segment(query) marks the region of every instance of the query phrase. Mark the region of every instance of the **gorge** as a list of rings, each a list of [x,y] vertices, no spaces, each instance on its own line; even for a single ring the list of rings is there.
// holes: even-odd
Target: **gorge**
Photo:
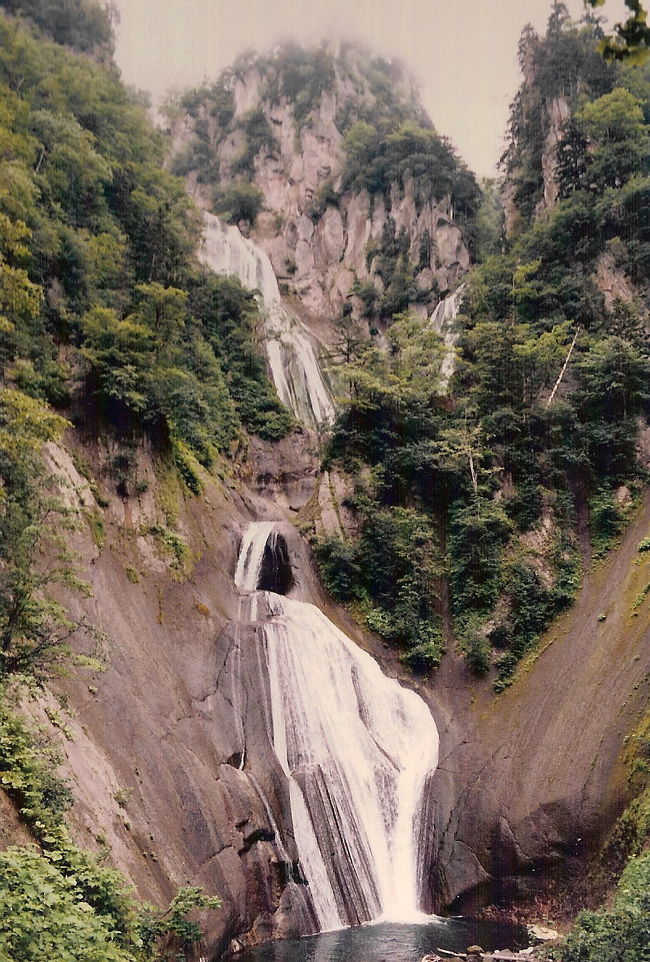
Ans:
[[[399,65],[351,43],[285,44],[239,57],[215,79],[170,98],[157,131],[112,62],[110,17],[91,0],[70,0],[73,17],[54,19],[45,0],[0,0],[0,956],[14,962],[144,962],[227,958],[397,959],[522,937],[512,920],[572,922],[579,908],[597,909],[555,950],[558,962],[600,962],[603,956],[640,962],[647,938],[648,732],[650,555],[647,171],[649,90],[647,66],[603,61],[594,18],[575,19],[556,1],[545,36],[525,30],[519,50],[523,79],[512,109],[501,185],[479,182],[424,111],[412,77]]]

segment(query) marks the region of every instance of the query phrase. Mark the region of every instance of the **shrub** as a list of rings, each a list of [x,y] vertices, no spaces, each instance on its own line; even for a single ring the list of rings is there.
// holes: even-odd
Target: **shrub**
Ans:
[[[251,177],[254,172],[254,161],[260,151],[265,148],[272,151],[276,149],[276,142],[270,126],[262,109],[251,109],[242,119],[241,125],[246,135],[246,146],[242,154],[233,165],[233,173]]]
[[[336,599],[344,602],[349,601],[356,595],[360,581],[360,571],[354,545],[334,535],[328,535],[316,542],[315,553],[321,576],[326,587]]]
[[[253,225],[262,207],[263,201],[263,193],[251,184],[244,181],[239,181],[217,190],[214,204],[215,210],[223,219],[235,224],[243,220]]]
[[[461,632],[461,645],[467,666],[476,674],[480,676],[487,673],[491,664],[491,647],[484,630],[477,619],[470,619]]]
[[[613,546],[625,523],[625,514],[622,508],[611,491],[601,489],[589,501],[590,516],[591,539],[595,557],[601,557]]]
[[[575,927],[562,947],[552,954],[558,962],[646,962],[650,943],[650,851],[642,855],[630,859],[619,881],[612,910],[600,912],[584,912],[579,915]]]
[[[94,911],[83,899],[75,880],[42,857],[33,849],[12,847],[0,854],[0,903],[3,909],[0,921],[0,956],[16,962],[39,962],[43,959],[68,959],[72,962],[133,962],[135,957],[129,949],[121,947],[110,918]]]
[[[421,629],[425,639],[418,642],[402,655],[400,660],[415,672],[427,672],[438,667],[445,649],[441,631],[434,625],[422,625]]]
[[[359,297],[363,306],[363,315],[367,317],[372,317],[376,314],[380,296],[377,289],[372,281],[357,282],[353,286],[351,292]]]

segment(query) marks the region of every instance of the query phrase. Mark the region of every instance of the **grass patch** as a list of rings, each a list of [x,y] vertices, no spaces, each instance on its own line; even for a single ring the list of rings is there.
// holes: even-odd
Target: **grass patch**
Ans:
[[[104,547],[106,540],[106,531],[104,521],[100,511],[94,510],[92,511],[85,511],[84,515],[90,531],[93,542],[100,551]]]

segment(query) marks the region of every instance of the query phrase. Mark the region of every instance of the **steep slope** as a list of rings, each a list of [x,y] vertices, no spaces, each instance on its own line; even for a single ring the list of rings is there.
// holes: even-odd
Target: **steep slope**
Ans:
[[[278,401],[255,343],[263,324],[250,292],[193,264],[200,236],[178,181],[156,167],[161,145],[117,80],[2,21],[8,83],[6,126],[12,184],[27,184],[17,212],[11,192],[3,192],[2,310],[10,314],[0,409],[3,529],[37,520],[26,497],[48,473],[31,454],[62,428],[42,399],[62,404],[72,421],[59,443],[48,445],[46,466],[80,529],[70,539],[93,595],[56,589],[71,618],[86,618],[107,633],[96,652],[81,636],[74,639],[74,652],[102,656],[66,678],[48,678],[45,694],[23,706],[60,745],[74,800],[68,819],[78,845],[106,853],[144,896],[162,905],[186,881],[222,896],[223,908],[208,919],[203,955],[214,959],[230,945],[316,931],[318,920],[296,844],[289,779],[276,750],[262,626],[234,585],[240,540],[250,521],[276,521],[287,546],[289,601],[314,604],[403,684],[426,698],[441,736],[439,767],[427,783],[420,853],[429,906],[457,909],[536,893],[536,878],[591,855],[626,798],[620,751],[645,697],[648,663],[647,553],[635,554],[650,522],[648,502],[605,567],[588,574],[577,605],[559,621],[515,678],[514,667],[570,593],[561,575],[574,576],[578,546],[587,547],[586,490],[592,497],[592,533],[603,542],[614,538],[631,495],[619,482],[638,482],[631,465],[647,367],[635,328],[604,348],[600,316],[554,407],[546,403],[571,341],[567,318],[576,300],[552,288],[546,269],[562,261],[564,246],[530,270],[547,235],[540,229],[473,278],[460,373],[450,378],[449,356],[427,319],[439,292],[453,287],[468,263],[474,182],[408,97],[394,68],[345,48],[337,54],[283,50],[239,65],[209,89],[189,96],[190,118],[175,118],[175,133],[190,180],[203,202],[214,202],[269,252],[284,285],[285,302],[326,341],[345,312],[370,323],[350,374],[361,385],[350,415],[339,418],[332,455],[357,456],[354,476],[321,475],[317,441]],[[353,598],[363,631],[325,594],[301,531],[337,529],[343,537],[317,545],[320,564],[339,597]],[[79,205],[66,160],[83,146],[90,205]],[[25,841],[11,802],[2,795],[3,841]],[[2,556],[4,638],[9,563],[25,574],[19,550]],[[257,270],[263,260],[240,233],[232,242]],[[20,281],[20,310],[5,297],[11,279]],[[490,685],[499,670],[505,692],[494,701]],[[64,79],[77,70],[86,83],[69,91]],[[357,685],[358,718],[372,716]],[[392,315],[411,305],[417,316],[390,322]],[[472,661],[454,651],[454,627]],[[411,672],[439,664],[429,680]],[[80,392],[65,365],[82,377]]]
[[[433,784],[437,849],[432,865],[432,904],[451,902],[459,912],[486,901],[506,906],[511,898],[551,897],[598,853],[614,821],[627,803],[629,769],[623,760],[628,734],[637,727],[648,705],[650,676],[650,615],[644,590],[650,575],[650,559],[637,548],[650,530],[650,498],[647,494],[614,556],[589,573],[572,609],[558,619],[542,639],[539,652],[530,657],[510,690],[492,701],[484,690],[471,698],[456,687],[460,680],[452,665],[443,668],[432,685],[433,700],[446,703],[450,721],[447,731],[441,734],[441,764]],[[463,702],[468,715],[458,714]],[[450,789],[452,802],[444,803]]]
[[[411,81],[398,65],[386,63],[349,44],[305,50],[289,46],[276,48],[268,57],[252,56],[239,61],[213,84],[188,93],[170,110],[174,169],[187,175],[191,191],[203,206],[228,213],[234,221],[248,222],[255,238],[270,257],[285,294],[298,302],[299,310],[325,334],[324,321],[339,318],[351,295],[363,290],[365,301],[351,301],[356,314],[388,316],[411,305],[430,312],[440,295],[453,287],[470,263],[471,221],[478,199],[477,184],[445,140],[437,135],[421,107]],[[240,202],[260,190],[263,208],[255,219]]]

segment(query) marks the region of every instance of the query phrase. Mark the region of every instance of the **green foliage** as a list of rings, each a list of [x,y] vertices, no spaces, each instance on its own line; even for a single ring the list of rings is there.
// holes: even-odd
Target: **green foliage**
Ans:
[[[19,716],[10,710],[3,689],[0,699],[0,783],[14,800],[24,821],[38,829],[37,822],[44,831],[49,831],[61,822],[62,814],[72,805],[72,797],[69,787],[54,775],[54,770],[60,759],[53,747],[49,745],[38,746],[32,734]]]
[[[273,57],[272,64],[278,75],[273,84],[274,97],[284,97],[293,104],[295,122],[298,128],[302,127],[312,110],[318,106],[323,93],[331,89],[335,78],[333,59],[324,46],[311,49],[306,49],[294,44],[283,44]]]
[[[336,598],[344,602],[358,602],[368,628],[390,642],[406,648],[401,659],[413,670],[426,672],[439,664],[444,648],[439,615],[439,582],[441,571],[441,561],[434,527],[429,517],[413,509],[398,507],[383,507],[365,495],[359,495],[353,504],[360,521],[360,536],[357,542],[346,542],[334,536],[328,536],[316,542],[315,551],[321,574],[326,585]]]
[[[61,405],[70,402],[72,368],[59,363],[60,341],[74,341],[88,364],[87,391],[97,413],[129,438],[144,428],[163,447],[178,439],[206,467],[236,436],[242,416],[224,378],[223,360],[207,342],[201,323],[187,308],[187,287],[200,285],[191,260],[198,241],[198,221],[180,181],[163,171],[163,141],[149,124],[144,105],[121,85],[116,73],[47,41],[33,37],[25,28],[0,16],[0,147],[3,162],[0,183],[0,357],[4,372],[26,393]],[[270,412],[253,418],[248,403],[244,421],[277,438],[289,420],[267,380],[260,407]],[[223,197],[235,218],[254,218],[259,206],[259,191],[244,183]],[[55,12],[47,3],[33,3],[34,18],[53,23]],[[179,458],[191,487],[198,487],[186,457]],[[92,4],[78,0],[64,16],[83,9],[91,13]],[[221,108],[227,113],[225,90],[219,87]],[[251,325],[248,316],[244,322],[248,338]],[[258,128],[250,118],[251,138]],[[259,352],[251,338],[250,351]]]
[[[135,962],[135,955],[126,948],[120,947],[120,939],[107,918],[93,911],[90,905],[82,898],[74,878],[62,872],[32,849],[12,847],[0,854],[0,902],[3,910],[0,925],[0,956],[18,962],[37,962],[43,958],[76,960],[86,962]]]
[[[216,192],[214,206],[217,213],[226,221],[236,224],[243,220],[253,225],[262,207],[263,201],[263,193],[251,184],[244,181],[239,181],[223,187]]]
[[[110,55],[113,49],[113,40],[110,11],[93,0],[68,0],[63,4],[54,0],[2,0],[1,6],[11,13],[25,17],[32,22],[58,43],[65,44],[81,52]]]
[[[637,63],[647,62],[650,45],[650,29],[647,24],[647,11],[639,0],[625,0],[627,6],[630,13],[626,21],[616,24],[614,35],[604,37],[599,48],[607,59]],[[593,7],[598,7],[603,5],[606,0],[585,0]]]
[[[591,538],[595,557],[599,558],[608,552],[617,541],[625,523],[625,511],[611,490],[601,489],[592,496],[589,503],[590,525]]]
[[[96,962],[158,962],[171,957],[162,947],[170,942],[184,951],[201,938],[201,930],[188,913],[197,908],[218,908],[219,899],[205,896],[199,888],[181,887],[165,913],[136,901],[119,873],[102,865],[100,859],[77,848],[71,841],[62,817],[72,800],[68,786],[53,773],[60,759],[47,741],[40,746],[23,721],[10,709],[4,690],[0,692],[0,781],[41,846],[40,854],[33,848],[10,848],[0,854],[0,957],[17,962],[36,962],[44,957]]]
[[[461,643],[465,660],[471,671],[480,676],[487,673],[491,664],[491,647],[479,618],[470,616],[465,622],[462,633]]]
[[[455,210],[461,219],[472,220],[479,205],[480,193],[474,177],[458,157],[448,141],[429,128],[421,126],[413,120],[382,125],[379,129],[365,120],[358,120],[347,129],[344,139],[346,162],[342,176],[342,191],[367,189],[370,194],[383,193],[387,195],[394,184],[403,184],[406,176],[414,179],[416,202],[420,205],[431,198],[443,198],[449,194]]]
[[[215,451],[225,449],[237,432],[237,416],[218,358],[187,313],[187,292],[152,284],[138,286],[139,303],[137,309],[123,320],[119,320],[113,311],[97,307],[81,320],[86,342],[80,353],[90,362],[91,386],[105,416],[129,436],[145,427],[157,433],[164,426],[172,439],[184,443],[191,454],[207,467],[213,463]],[[187,456],[180,460],[188,466]]]
[[[573,930],[559,950],[554,950],[553,957],[559,962],[645,962],[650,938],[650,853],[631,858],[619,881],[613,905],[608,911],[581,913]]]
[[[326,535],[317,541],[315,547],[315,554],[322,580],[329,591],[338,601],[349,602],[356,597],[361,578],[361,573],[357,557],[357,550],[355,545],[334,535]]]
[[[70,651],[69,642],[75,634],[95,633],[90,626],[69,617],[64,606],[52,597],[53,587],[58,586],[84,591],[87,587],[76,575],[74,560],[66,545],[66,534],[74,524],[70,512],[54,494],[54,480],[47,470],[42,455],[43,442],[57,440],[68,423],[51,412],[43,403],[17,391],[3,389],[0,393],[0,679],[18,672],[40,676],[66,659]]]
[[[326,181],[318,190],[310,208],[307,212],[309,217],[315,222],[319,220],[323,215],[328,207],[339,207],[341,198],[340,193],[335,190],[331,181]]]
[[[473,612],[488,613],[494,606],[502,586],[502,553],[511,530],[511,525],[502,508],[493,501],[477,496],[469,504],[455,503],[450,512],[448,545],[449,557],[449,572],[455,610],[459,616],[468,615]]]
[[[596,100],[586,103],[575,115],[576,123],[585,140],[593,145],[587,156],[588,160],[583,179],[591,190],[603,191],[609,188],[618,188],[633,176],[646,172],[650,155],[650,134],[645,123],[641,102],[627,90],[618,87]]]
[[[380,296],[376,287],[372,281],[367,281],[363,282],[355,281],[352,288],[351,292],[360,298],[362,305],[362,312],[364,316],[370,318],[375,315],[380,300]]]
[[[277,145],[271,128],[264,112],[261,108],[249,110],[242,118],[241,124],[246,140],[246,146],[244,150],[234,163],[232,167],[232,173],[236,175],[244,175],[250,179],[254,174],[254,162],[261,150],[265,150],[269,152],[275,152]]]
[[[257,308],[254,296],[248,292],[233,278],[218,277],[211,274],[200,274],[191,278],[189,283],[190,307],[215,355],[222,359],[228,391],[244,424],[252,432],[267,440],[279,440],[293,428],[293,417],[280,401],[268,376],[256,338]]]
[[[475,253],[477,261],[482,262],[488,257],[497,255],[501,252],[504,242],[503,210],[499,198],[498,186],[495,180],[490,178],[484,178],[480,184],[481,197],[476,213],[474,229],[475,237]]]
[[[188,913],[197,909],[217,909],[222,905],[219,897],[207,897],[200,887],[184,886],[177,891],[166,912],[162,914],[148,908],[138,921],[138,930],[142,940],[145,953],[145,958],[149,958],[156,943],[169,937],[180,946],[182,953],[181,958],[186,957],[185,952],[202,939],[203,933],[197,922],[188,917]]]
[[[522,84],[511,107],[508,141],[508,145],[501,162],[514,187],[514,198],[523,223],[528,226],[532,222],[538,202],[542,199],[544,182],[541,161],[548,121],[548,111],[554,98],[565,97],[572,107],[576,106],[581,95],[588,98],[601,96],[611,90],[614,68],[604,61],[597,48],[601,33],[598,24],[586,19],[584,24],[573,24],[565,10],[561,15],[550,18],[546,37],[540,38],[530,26],[524,29],[519,48],[519,63],[535,81]]]
[[[192,556],[189,547],[182,537],[176,534],[164,525],[157,523],[147,526],[142,533],[152,535],[163,553],[171,557],[172,561],[172,567],[182,574],[186,572],[190,564]]]

